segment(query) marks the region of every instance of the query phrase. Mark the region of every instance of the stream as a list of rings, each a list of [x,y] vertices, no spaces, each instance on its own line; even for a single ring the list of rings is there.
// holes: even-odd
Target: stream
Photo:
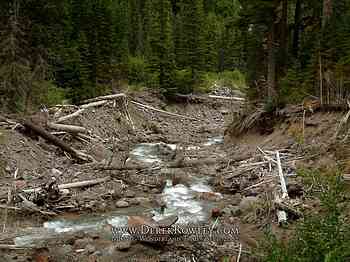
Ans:
[[[190,176],[188,185],[180,184],[173,185],[172,180],[168,180],[162,194],[163,201],[166,203],[166,207],[163,211],[155,209],[151,210],[138,206],[119,209],[110,213],[80,216],[75,218],[69,218],[56,219],[45,222],[41,228],[27,228],[26,231],[32,232],[16,238],[13,240],[17,246],[22,247],[30,246],[43,239],[53,238],[62,233],[89,232],[100,232],[108,224],[116,227],[127,226],[128,216],[144,214],[150,212],[153,216],[154,221],[160,220],[168,216],[175,215],[179,216],[178,224],[195,223],[209,221],[213,204],[208,201],[198,199],[198,194],[205,192],[213,192],[211,187],[208,184],[208,177],[200,177]],[[140,162],[149,163],[162,162],[172,158],[176,153],[176,145],[161,143],[143,143],[135,146],[131,152],[129,159]],[[206,142],[198,146],[190,146],[185,150],[194,150],[223,143],[223,136],[210,137]],[[220,197],[220,193],[214,193]]]

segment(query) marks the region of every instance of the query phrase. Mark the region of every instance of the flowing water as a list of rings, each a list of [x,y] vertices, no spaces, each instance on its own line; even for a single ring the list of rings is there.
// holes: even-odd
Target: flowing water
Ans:
[[[173,185],[171,180],[167,180],[167,183],[162,193],[162,197],[167,206],[162,212],[159,210],[151,210],[154,220],[159,220],[171,215],[176,215],[180,218],[177,223],[182,224],[204,222],[209,219],[210,211],[212,207],[212,203],[198,199],[198,194],[205,192],[212,192],[211,188],[208,184],[208,178],[189,177],[189,185],[179,184]],[[141,207],[130,207],[119,211],[91,216],[86,215],[68,219],[68,218],[57,219],[45,222],[40,230],[33,228],[32,233],[19,237],[15,238],[15,244],[19,246],[29,246],[41,239],[47,239],[63,233],[86,232],[100,232],[107,224],[118,227],[127,225],[128,215],[141,215],[148,211]],[[143,143],[136,146],[130,153],[130,159],[146,163],[162,162],[173,158],[177,146],[163,143]],[[201,146],[209,146],[222,143],[224,139],[221,137],[209,138],[207,142],[200,146],[194,148],[201,148]]]

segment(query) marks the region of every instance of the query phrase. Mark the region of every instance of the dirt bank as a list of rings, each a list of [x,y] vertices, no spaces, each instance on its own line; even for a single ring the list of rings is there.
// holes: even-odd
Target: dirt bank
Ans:
[[[121,215],[134,215],[150,217],[150,210],[158,210],[163,204],[159,200],[164,194],[165,180],[170,179],[178,190],[193,187],[193,179],[206,178],[208,185],[221,194],[219,198],[213,193],[195,193],[194,200],[204,200],[210,203],[208,223],[240,227],[240,241],[243,246],[241,261],[255,261],[250,249],[257,246],[264,225],[268,222],[278,225],[274,210],[267,214],[261,205],[264,194],[268,191],[268,186],[245,189],[262,182],[262,174],[268,173],[268,165],[263,165],[228,180],[226,175],[242,170],[241,166],[261,161],[257,147],[267,150],[288,150],[293,164],[282,167],[285,172],[292,174],[298,166],[328,166],[335,163],[336,155],[332,152],[325,154],[330,147],[330,138],[334,133],[341,114],[319,113],[307,116],[303,139],[300,139],[300,118],[279,124],[270,135],[248,134],[238,138],[226,137],[223,144],[221,138],[227,125],[232,119],[232,112],[237,111],[236,105],[221,100],[207,99],[200,103],[191,103],[166,105],[156,94],[146,93],[131,94],[127,96],[133,101],[192,118],[174,117],[129,103],[128,110],[132,123],[127,118],[122,110],[112,104],[89,109],[66,124],[83,126],[89,130],[91,139],[80,139],[67,133],[58,135],[61,139],[74,148],[92,156],[96,161],[92,163],[80,163],[43,139],[35,140],[4,125],[0,130],[0,182],[1,203],[4,207],[8,199],[8,192],[16,196],[10,204],[19,210],[1,208],[4,228],[1,244],[5,248],[0,251],[8,261],[115,261],[128,261],[129,257],[141,262],[146,259],[168,261],[180,258],[194,258],[198,261],[218,261],[226,257],[235,260],[241,248],[234,242],[220,243],[204,241],[195,243],[177,242],[157,246],[135,242],[112,242],[110,228],[104,226],[93,232],[79,231],[47,237],[34,247],[11,251],[13,237],[34,232],[28,227],[36,227],[40,236],[42,224],[48,221],[78,219],[91,216],[100,217],[115,212]],[[94,180],[107,177],[106,181],[85,187],[71,188],[48,201],[44,199],[37,204],[41,211],[28,210],[17,196],[18,192],[39,187],[46,188],[53,180],[56,185]],[[164,158],[161,163],[141,163],[138,158],[129,154],[141,143],[177,144],[175,152],[162,145],[156,148]],[[59,111],[55,108],[50,114],[50,120],[75,112],[71,107]],[[26,199],[36,199],[30,194],[25,194]],[[187,188],[176,187],[176,183]],[[251,208],[249,201],[256,207]],[[48,211],[56,214],[47,215]],[[289,161],[287,153],[284,158]]]

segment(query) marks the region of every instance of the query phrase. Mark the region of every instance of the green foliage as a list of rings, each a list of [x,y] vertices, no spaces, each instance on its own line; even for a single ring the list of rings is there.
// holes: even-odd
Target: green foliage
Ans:
[[[247,89],[245,77],[241,72],[236,69],[237,70],[229,71],[227,70],[219,73],[211,72],[204,73],[202,76],[201,84],[197,86],[196,86],[195,90],[203,93],[207,93],[211,91],[218,86],[228,87],[229,88],[233,90],[239,90],[245,93]]]
[[[192,81],[192,75],[190,70],[182,69],[184,70],[176,70],[175,73],[175,78],[174,82],[175,84],[175,88],[177,88],[173,91],[176,92],[176,91],[183,94],[188,94],[193,92]]]
[[[149,78],[147,71],[148,66],[145,61],[142,57],[129,57],[128,66],[128,75],[129,83],[131,84],[135,84],[144,83],[148,82]]]
[[[234,89],[244,90],[247,88],[245,76],[238,70],[236,69],[232,71],[225,70],[227,71],[220,72],[218,76],[219,76],[219,81],[220,85]]]
[[[34,82],[33,85],[33,93],[31,94],[33,98],[31,101],[31,105],[33,108],[37,108],[42,104],[49,106],[52,106],[58,104],[62,104],[62,101],[67,98],[66,97],[65,90],[54,85],[52,82],[48,81],[42,81],[38,82]]]
[[[290,68],[287,72],[286,76],[281,79],[280,84],[280,98],[283,103],[288,104],[288,103],[292,104],[301,103],[303,99],[307,96],[312,93],[313,86],[307,81],[310,77],[306,72],[300,72],[295,68]]]
[[[309,214],[301,221],[297,225],[295,233],[287,243],[282,243],[275,236],[268,232],[262,248],[266,255],[264,256],[263,261],[285,261],[287,262],[300,261],[306,262],[321,261],[327,262],[332,261],[348,261],[350,258],[350,252],[349,248],[350,242],[350,228],[346,216],[348,209],[344,207],[344,185],[339,173],[330,172],[323,174],[317,171],[301,171],[299,174],[304,177],[306,187],[310,182],[314,186],[313,190],[321,201],[321,210],[316,214]]]

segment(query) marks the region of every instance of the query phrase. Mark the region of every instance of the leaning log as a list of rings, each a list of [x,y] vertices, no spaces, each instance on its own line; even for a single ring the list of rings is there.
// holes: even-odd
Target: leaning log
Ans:
[[[25,120],[22,125],[36,133],[53,144],[59,147],[64,151],[70,154],[75,158],[84,161],[93,161],[92,157],[85,154],[71,147],[64,142],[42,128],[41,126],[35,125],[30,121],[29,120]]]
[[[47,126],[52,129],[62,131],[74,133],[88,133],[88,130],[86,128],[78,126],[71,125],[67,125],[52,123],[48,123]]]

